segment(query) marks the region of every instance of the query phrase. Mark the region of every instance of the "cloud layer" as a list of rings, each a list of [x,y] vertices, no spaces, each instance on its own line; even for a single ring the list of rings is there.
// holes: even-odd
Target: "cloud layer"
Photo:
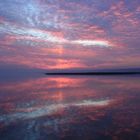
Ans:
[[[73,1],[61,0],[63,1],[55,0],[52,1],[48,0],[24,0],[20,2],[16,0],[10,1],[11,0],[0,1],[0,61],[1,63],[21,65],[32,68],[51,69],[60,69],[83,68],[92,69],[99,68],[132,67],[139,67],[140,39],[140,31],[139,27],[140,23],[140,2],[137,0],[131,2],[118,0],[118,1],[111,0],[107,1],[85,1],[83,0]]]

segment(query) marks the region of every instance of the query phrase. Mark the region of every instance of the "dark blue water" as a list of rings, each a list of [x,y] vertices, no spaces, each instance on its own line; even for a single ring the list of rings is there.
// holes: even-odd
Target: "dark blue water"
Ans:
[[[15,81],[3,82],[0,83],[0,140],[78,140],[76,139],[85,140],[140,140],[140,76],[69,76],[65,77],[57,76],[45,76],[43,77],[33,78]]]

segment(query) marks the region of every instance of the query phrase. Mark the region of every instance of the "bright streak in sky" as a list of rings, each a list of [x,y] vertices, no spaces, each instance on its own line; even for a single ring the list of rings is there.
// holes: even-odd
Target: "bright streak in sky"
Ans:
[[[62,37],[58,37],[57,35],[50,34],[52,33],[50,32],[39,30],[37,30],[33,28],[29,29],[29,28],[22,27],[22,28],[18,26],[14,25],[12,25],[9,23],[6,22],[0,25],[0,31],[3,32],[7,33],[11,35],[14,35],[16,40],[22,39],[26,41],[28,40],[32,40],[34,42],[39,41],[43,43],[43,42],[47,42],[59,44],[65,44],[80,45],[85,46],[102,47],[109,47],[111,46],[109,42],[105,40],[106,41],[100,40],[80,40],[82,39],[76,40],[68,40]]]
[[[94,40],[77,40],[72,42],[73,44],[77,44],[85,46],[100,46],[109,47],[110,45],[108,41],[104,41]]]

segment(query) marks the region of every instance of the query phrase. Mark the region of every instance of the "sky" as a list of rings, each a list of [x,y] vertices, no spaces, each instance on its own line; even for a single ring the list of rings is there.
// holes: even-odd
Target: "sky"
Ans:
[[[45,70],[64,69],[94,69],[135,68],[140,67],[140,0],[21,0],[1,0],[0,3],[0,69],[12,69],[17,67],[23,69],[41,69]]]

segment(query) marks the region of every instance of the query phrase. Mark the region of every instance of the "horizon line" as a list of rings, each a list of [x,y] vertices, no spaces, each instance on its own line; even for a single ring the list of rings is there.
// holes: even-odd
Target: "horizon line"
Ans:
[[[128,72],[124,71],[126,72],[48,72],[44,74],[49,75],[129,75],[140,74],[140,72],[136,72],[132,71],[133,72]]]

